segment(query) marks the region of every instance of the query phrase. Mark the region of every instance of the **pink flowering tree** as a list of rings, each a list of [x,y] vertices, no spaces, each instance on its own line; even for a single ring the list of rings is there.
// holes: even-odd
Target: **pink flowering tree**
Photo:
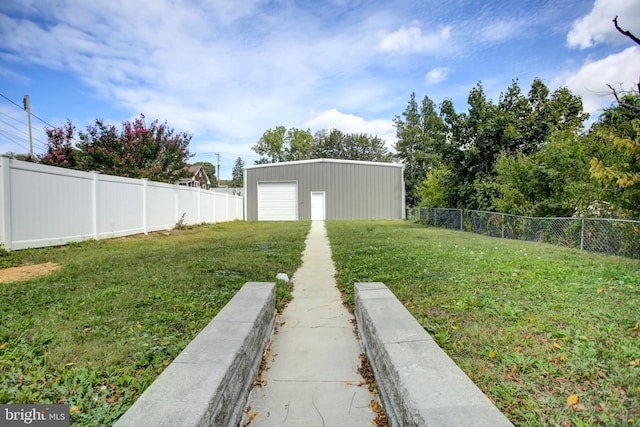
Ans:
[[[49,138],[47,153],[41,157],[41,163],[89,171],[96,171],[106,174],[136,178],[146,178],[154,181],[174,182],[188,174],[185,167],[190,156],[188,148],[191,136],[185,133],[177,133],[165,123],[160,123],[156,120],[147,125],[143,114],[132,122],[124,121],[119,131],[115,126],[105,124],[103,120],[96,120],[94,125],[88,126],[86,132],[79,132],[76,140],[72,131],[68,139],[57,137],[58,134],[69,135],[70,121],[66,127],[46,130],[56,138]],[[73,163],[61,161],[60,155],[68,156],[67,152],[61,152],[62,148],[71,149],[74,156]]]
[[[49,165],[78,169],[78,151],[75,147],[75,126],[68,120],[64,126],[57,128],[45,128],[48,138],[47,147],[47,151],[44,155],[40,156],[40,162]]]

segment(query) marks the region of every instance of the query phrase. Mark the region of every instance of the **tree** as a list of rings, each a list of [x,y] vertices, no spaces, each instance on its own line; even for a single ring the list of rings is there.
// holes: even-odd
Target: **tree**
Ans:
[[[396,130],[397,141],[395,145],[396,155],[405,166],[405,183],[408,206],[415,206],[421,198],[418,192],[418,186],[426,178],[427,174],[440,164],[446,138],[446,128],[442,118],[438,115],[435,105],[432,100],[425,96],[419,108],[415,97],[415,93],[411,93],[408,105],[402,115],[394,117],[394,123]]]
[[[292,128],[288,130],[283,126],[278,126],[274,129],[269,129],[265,131],[259,141],[251,149],[263,157],[256,162],[257,164],[272,163],[309,159],[311,155],[311,151],[314,139],[309,130],[301,130],[296,128]]]
[[[317,132],[314,137],[314,141],[311,158],[324,158],[365,161],[380,162],[390,162],[393,156],[388,152],[384,141],[379,137],[361,133],[354,133],[346,134],[336,128],[329,131],[325,130]]]
[[[605,158],[598,156],[592,158],[590,171],[592,176],[602,184],[610,193],[610,200],[619,211],[618,215],[636,217],[640,216],[640,95],[627,94],[622,98],[623,102],[607,110],[592,127],[590,135],[594,138],[601,138],[613,149],[615,154]],[[639,107],[630,109],[627,105]]]
[[[238,157],[235,162],[232,172],[232,187],[238,188],[243,187],[244,183],[244,163],[241,157]]]
[[[173,182],[182,177],[186,177],[188,173],[185,168],[187,165],[186,160],[191,156],[187,148],[192,136],[185,133],[177,133],[167,126],[166,122],[161,124],[156,120],[147,125],[143,114],[132,123],[126,121],[122,123],[122,128],[119,132],[115,126],[105,124],[102,120],[96,118],[95,125],[88,126],[86,132],[79,132],[76,140],[75,128],[69,120],[62,128],[46,129],[48,137],[47,152],[39,159],[42,163],[82,170],[135,178],[146,178],[154,181]]]
[[[47,135],[47,152],[38,158],[40,162],[48,165],[76,169],[81,169],[78,163],[79,150],[75,148],[75,133],[76,129],[69,119],[63,127],[54,128],[45,128]]]
[[[276,128],[265,131],[259,141],[251,148],[262,156],[255,164],[259,164],[322,158],[383,162],[391,161],[392,155],[388,152],[384,141],[379,137],[361,133],[354,133],[346,134],[337,129],[318,131],[313,137],[309,130],[302,130],[295,128],[287,129],[283,126],[277,126]]]
[[[402,118],[396,116],[397,140],[396,149],[406,166],[408,203],[421,199],[415,192],[418,187],[426,188],[424,181],[429,173],[442,167],[446,168],[442,174],[430,178],[429,185],[443,181],[434,177],[446,175],[447,181],[442,196],[448,206],[455,207],[494,210],[494,201],[500,199],[500,184],[494,181],[498,173],[496,166],[500,156],[530,155],[537,152],[548,143],[553,132],[562,131],[577,133],[582,129],[582,123],[588,116],[582,109],[582,100],[563,87],[551,93],[541,80],[535,79],[528,94],[524,95],[519,87],[518,80],[514,80],[506,92],[500,94],[498,104],[487,98],[480,81],[470,92],[467,101],[469,108],[467,112],[457,114],[451,100],[445,99],[440,106],[439,117],[431,101],[426,97],[420,112],[413,93]]]

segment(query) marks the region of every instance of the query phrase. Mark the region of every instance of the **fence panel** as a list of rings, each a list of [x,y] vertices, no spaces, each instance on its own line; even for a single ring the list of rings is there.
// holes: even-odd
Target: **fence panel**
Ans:
[[[177,206],[175,185],[148,181],[146,188],[146,204],[145,208],[146,214],[146,227],[147,231],[156,231],[169,229],[176,225],[177,210]]]
[[[493,237],[548,243],[567,247],[640,259],[640,221],[593,218],[541,218],[520,216],[491,212],[471,210],[432,208],[411,208],[406,217],[430,225],[457,230],[462,230]]]
[[[114,237],[173,228],[184,212],[184,224],[230,221],[243,218],[242,200],[240,196],[224,195],[220,199],[217,193],[205,190],[148,181],[90,173],[14,160],[0,155],[0,243],[6,250],[59,245],[74,241]]]
[[[97,227],[97,239],[118,237],[145,232],[144,225],[144,184],[142,180],[110,176],[97,175],[96,207]]]

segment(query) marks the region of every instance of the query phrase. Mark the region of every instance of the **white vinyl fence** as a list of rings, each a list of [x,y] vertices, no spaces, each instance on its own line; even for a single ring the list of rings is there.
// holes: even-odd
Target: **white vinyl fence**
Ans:
[[[102,239],[169,229],[173,228],[179,221],[186,225],[204,223],[213,223],[243,219],[243,197],[194,188],[163,183],[91,173],[19,161],[1,155],[0,160],[0,242],[5,250],[9,250],[60,245],[70,242],[91,239]]]

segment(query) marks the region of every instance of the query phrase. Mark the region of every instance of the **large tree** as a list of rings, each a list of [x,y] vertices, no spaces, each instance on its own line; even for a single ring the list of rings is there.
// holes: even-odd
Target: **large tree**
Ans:
[[[436,109],[434,102],[425,95],[419,107],[415,97],[415,93],[411,93],[407,107],[401,116],[395,116],[394,121],[396,131],[397,141],[395,145],[396,155],[404,165],[405,183],[408,206],[414,206],[419,199],[418,194],[418,187],[431,171],[440,165],[446,139],[446,126]]]
[[[392,159],[392,155],[388,152],[384,141],[379,137],[361,133],[350,133],[346,134],[337,129],[331,129],[330,131],[324,130],[317,132],[314,137],[314,144],[312,150],[312,158],[324,158],[367,161],[380,162],[388,162]]]
[[[627,94],[621,98],[621,102],[605,111],[591,129],[590,138],[604,140],[613,151],[608,157],[594,156],[591,162],[591,173],[609,192],[609,199],[619,216],[640,217],[640,95]]]
[[[232,187],[238,188],[243,187],[244,181],[244,168],[245,164],[241,157],[237,157],[232,172],[232,184],[231,182]]]
[[[437,117],[434,109],[426,109],[427,114],[419,114],[413,93],[403,119],[396,118],[398,141],[396,146],[402,161],[412,166],[408,175],[408,188],[424,188],[431,188],[427,193],[434,194],[433,184],[440,182],[447,188],[442,188],[442,199],[451,207],[494,209],[494,200],[500,196],[500,186],[495,182],[497,161],[502,156],[528,155],[538,152],[547,142],[554,131],[580,132],[583,122],[588,116],[583,112],[581,99],[563,87],[551,93],[541,80],[535,79],[528,94],[523,94],[516,79],[496,103],[488,99],[480,82],[470,91],[467,101],[469,108],[467,112],[457,113],[451,100],[445,100],[440,106],[440,122],[432,120],[427,133],[420,125],[424,117]],[[433,175],[430,169],[447,168],[444,172]],[[432,159],[427,166],[419,163],[418,159]],[[428,184],[421,182],[429,176]],[[445,176],[448,182],[442,182]]]
[[[313,144],[313,137],[310,130],[303,130],[295,128],[287,129],[283,126],[278,126],[273,129],[269,129],[265,131],[260,139],[252,148],[258,155],[262,156],[256,163],[260,164],[309,159],[311,155],[311,151]]]
[[[385,143],[381,138],[363,133],[350,133],[346,134],[337,129],[319,131],[313,137],[309,130],[302,130],[295,128],[287,129],[283,126],[278,126],[264,132],[259,141],[251,148],[262,157],[256,163],[258,164],[324,158],[384,162],[390,161],[393,157],[387,150]]]
[[[173,182],[189,173],[185,169],[190,154],[188,148],[191,136],[185,133],[177,133],[166,125],[155,120],[148,125],[143,114],[132,122],[124,121],[119,131],[115,126],[105,124],[103,120],[97,119],[94,125],[88,126],[86,132],[75,133],[75,128],[69,120],[64,127],[47,129],[48,141],[47,152],[39,158],[41,163],[82,170],[135,178],[146,178],[154,181]]]

